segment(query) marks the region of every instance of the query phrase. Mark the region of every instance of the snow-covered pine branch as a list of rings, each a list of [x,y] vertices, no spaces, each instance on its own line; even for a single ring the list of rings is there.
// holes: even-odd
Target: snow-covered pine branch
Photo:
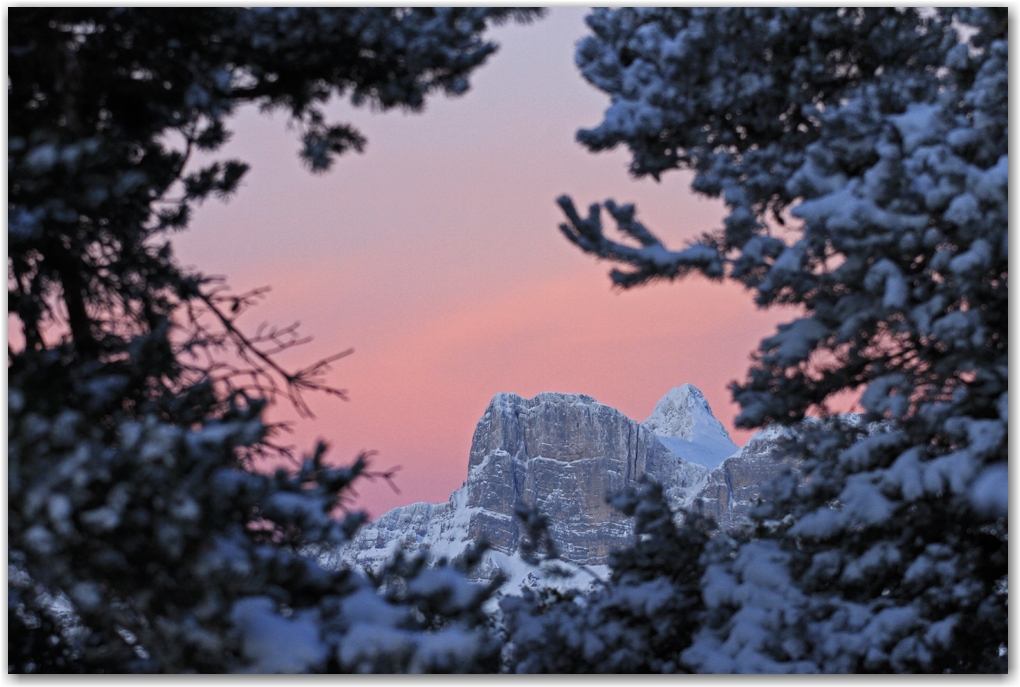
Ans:
[[[584,78],[611,97],[601,125],[578,132],[578,140],[594,152],[625,144],[632,153],[631,172],[656,177],[674,168],[694,171],[693,190],[723,200],[729,214],[693,248],[672,251],[635,219],[633,207],[604,203],[626,240],[607,239],[595,204],[582,219],[568,198],[558,199],[568,221],[560,228],[580,249],[628,268],[613,270],[613,282],[625,287],[694,272],[737,280],[754,291],[758,305],[797,304],[804,314],[763,341],[745,381],[732,386],[743,426],[795,422],[840,394],[853,394],[865,412],[863,425],[832,419],[801,435],[804,482],[781,490],[760,516],[786,525],[769,535],[708,558],[702,586],[706,620],[681,658],[685,668],[700,671],[1005,671],[1006,665],[1008,354],[1008,40],[1005,10],[977,9],[624,8],[594,10],[587,20],[593,33],[578,44],[576,59]]]

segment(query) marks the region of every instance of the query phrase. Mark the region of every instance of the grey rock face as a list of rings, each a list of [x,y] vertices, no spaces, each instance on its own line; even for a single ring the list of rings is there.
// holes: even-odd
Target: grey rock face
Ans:
[[[609,551],[626,543],[632,530],[628,521],[605,502],[606,493],[617,491],[647,473],[674,491],[688,489],[708,472],[703,468],[676,458],[653,434],[611,407],[600,404],[589,396],[545,393],[528,400],[512,394],[498,394],[490,404],[475,430],[469,462],[467,506],[481,510],[469,529],[469,537],[488,536],[495,549],[510,554],[518,548],[520,536],[513,511],[518,502],[534,506],[550,517],[551,533],[565,559],[593,566],[607,563]]]
[[[690,502],[691,506],[714,519],[722,530],[733,529],[749,521],[748,517],[759,496],[761,487],[787,467],[796,468],[796,463],[777,454],[778,443],[781,439],[792,435],[792,429],[770,427],[756,432],[740,451],[728,458],[709,474],[704,485]]]

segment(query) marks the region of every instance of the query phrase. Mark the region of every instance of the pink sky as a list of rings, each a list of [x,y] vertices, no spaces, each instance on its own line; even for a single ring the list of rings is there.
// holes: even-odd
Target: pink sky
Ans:
[[[331,443],[335,460],[348,462],[361,448],[378,450],[377,467],[404,466],[396,478],[401,495],[380,484],[363,484],[359,504],[373,515],[413,501],[443,501],[464,481],[472,432],[492,395],[505,390],[528,396],[544,391],[585,393],[642,421],[668,389],[688,381],[702,390],[739,445],[750,433],[731,431],[735,409],[726,384],[744,376],[749,354],[783,315],[758,311],[741,288],[697,279],[622,292],[611,289],[608,268],[572,247],[555,228],[562,218],[553,198],[568,192],[579,206],[609,198],[638,204],[638,216],[674,246],[720,224],[721,204],[692,196],[685,173],[668,174],[662,183],[628,178],[626,150],[592,156],[573,141],[576,128],[597,124],[609,99],[582,80],[573,64],[573,43],[585,33],[583,8],[559,7],[535,25],[503,27],[493,33],[502,48],[472,79],[473,88],[462,98],[431,100],[423,114],[375,113],[337,104],[334,115],[357,125],[369,140],[365,154],[344,156],[328,174],[313,177],[297,161],[297,137],[283,119],[243,110],[234,121],[235,136],[224,152],[253,164],[241,191],[227,203],[209,202],[175,243],[182,262],[227,277],[237,291],[268,284],[274,288],[266,302],[251,313],[249,324],[300,322],[316,341],[282,359],[295,367],[352,346],[356,354],[337,363],[329,381],[349,391],[350,403],[327,397],[309,397],[317,419],[297,422],[293,442],[308,449],[319,436]],[[294,416],[281,407],[275,417]]]

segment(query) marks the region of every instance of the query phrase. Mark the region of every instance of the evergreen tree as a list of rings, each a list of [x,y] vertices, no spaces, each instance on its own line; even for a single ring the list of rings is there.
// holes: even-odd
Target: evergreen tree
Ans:
[[[321,445],[294,470],[265,474],[250,470],[253,457],[275,450],[261,411],[281,393],[307,414],[301,393],[312,389],[342,395],[323,380],[332,358],[293,372],[279,365],[275,355],[301,342],[294,327],[245,334],[236,320],[261,294],[231,294],[221,282],[184,269],[175,260],[169,236],[185,227],[198,203],[233,193],[248,166],[236,159],[197,166],[193,153],[217,151],[229,137],[228,117],[242,103],[285,112],[301,134],[301,157],[313,172],[325,171],[339,154],[363,148],[364,138],[351,125],[327,122],[323,108],[330,97],[349,97],[353,104],[419,111],[430,94],[464,94],[470,76],[497,48],[482,35],[494,22],[532,20],[536,11],[507,9],[19,8],[9,12],[9,345],[8,440],[9,670],[13,672],[245,671],[290,672],[326,670],[449,671],[492,669],[498,650],[485,633],[479,609],[490,590],[470,583],[452,567],[405,566],[373,583],[354,572],[326,570],[299,551],[315,546],[337,547],[361,521],[358,516],[334,519],[352,481],[367,474],[363,456],[350,467],[330,466]]]
[[[683,526],[678,526],[660,485],[645,479],[611,497],[609,503],[634,520],[634,545],[611,553],[609,579],[589,591],[523,588],[521,597],[507,595],[501,602],[507,640],[504,652],[504,669],[520,673],[661,673],[686,672],[679,653],[690,644],[693,633],[704,623],[704,606],[700,586],[706,551],[729,545],[728,537],[709,543],[714,524],[695,513],[686,513]]]
[[[865,671],[1005,672],[1007,631],[1007,553],[1008,35],[1005,9],[944,10],[747,8],[739,9],[638,8],[594,11],[587,19],[593,34],[578,44],[577,62],[585,79],[612,97],[602,124],[577,136],[593,152],[628,145],[634,175],[658,177],[672,168],[693,170],[692,190],[726,202],[724,226],[681,250],[670,250],[636,218],[634,206],[605,202],[582,217],[566,196],[559,200],[568,220],[560,228],[581,250],[619,264],[611,279],[622,288],[695,273],[742,282],[761,306],[799,305],[803,314],[763,341],[745,381],[732,385],[742,427],[795,422],[841,393],[854,392],[864,410],[864,424],[832,420],[806,428],[796,449],[805,461],[801,483],[785,478],[773,486],[759,515],[762,535],[743,544],[707,552],[701,586],[706,620],[680,658],[687,669],[706,672]],[[603,206],[625,238],[614,240],[602,229]]]

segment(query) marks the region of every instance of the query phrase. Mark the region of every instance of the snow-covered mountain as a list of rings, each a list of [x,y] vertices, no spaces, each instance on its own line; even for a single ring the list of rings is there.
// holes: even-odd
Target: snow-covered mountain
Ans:
[[[508,392],[495,395],[474,430],[466,483],[442,504],[417,503],[393,509],[366,526],[331,561],[366,567],[380,566],[399,546],[411,553],[427,548],[432,559],[459,556],[469,544],[484,538],[493,546],[477,575],[491,578],[499,568],[510,577],[510,587],[524,582],[535,571],[520,560],[519,549],[522,533],[514,511],[518,503],[536,507],[550,519],[550,531],[563,559],[605,575],[610,552],[631,543],[632,523],[606,503],[606,495],[647,474],[663,485],[667,497],[675,506],[690,507],[700,499],[699,507],[729,524],[737,522],[750,506],[749,494],[776,469],[760,458],[768,452],[769,437],[747,443],[752,450],[738,450],[698,389],[687,384],[667,392],[646,421],[640,424],[587,395],[542,393],[529,400]],[[578,572],[574,579],[559,583],[572,585],[587,584],[586,573]]]
[[[670,390],[656,405],[651,415],[641,425],[654,432],[662,443],[678,457],[711,469],[716,468],[726,458],[734,454],[738,449],[721,423],[715,418],[707,401],[700,390],[688,383]]]

